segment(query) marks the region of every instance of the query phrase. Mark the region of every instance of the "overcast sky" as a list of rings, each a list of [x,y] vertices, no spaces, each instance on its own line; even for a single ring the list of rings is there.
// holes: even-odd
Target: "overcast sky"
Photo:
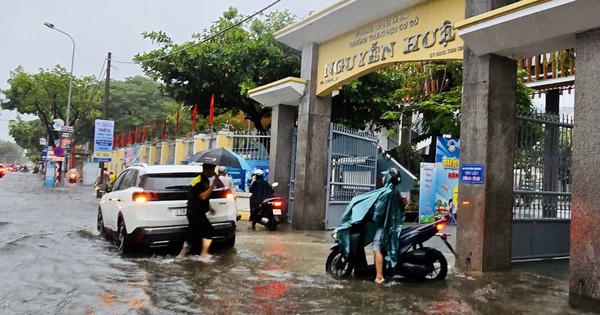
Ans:
[[[44,22],[50,22],[57,28],[71,35],[75,41],[76,47],[74,69],[74,76],[91,75],[98,76],[107,54],[110,50],[113,60],[130,61],[136,53],[149,51],[154,48],[149,40],[144,40],[140,34],[144,31],[165,31],[175,42],[180,43],[189,40],[192,34],[200,32],[220,17],[229,6],[236,7],[242,14],[249,15],[275,2],[275,0],[223,0],[219,1],[185,0],[108,0],[98,1],[76,0],[0,0],[0,41],[2,48],[0,52],[0,89],[5,89],[9,87],[6,82],[10,76],[10,72],[20,65],[28,72],[36,72],[41,68],[47,69],[59,64],[70,71],[72,44],[67,36],[44,26]],[[305,16],[311,11],[320,11],[337,0],[281,0],[268,11],[289,9],[300,18]],[[137,65],[115,63],[110,77],[118,79],[143,74]],[[13,112],[1,111],[0,116],[0,140],[12,140],[8,134],[8,121],[16,116]]]

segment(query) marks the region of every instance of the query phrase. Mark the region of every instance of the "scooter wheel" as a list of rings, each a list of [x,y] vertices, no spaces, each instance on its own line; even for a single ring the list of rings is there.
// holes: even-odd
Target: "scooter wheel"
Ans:
[[[448,269],[448,264],[446,259],[444,255],[439,251],[434,249],[430,249],[427,254],[427,255],[431,269],[431,272],[424,276],[424,280],[429,281],[440,281],[445,279],[447,275]]]
[[[335,246],[332,250],[327,259],[326,264],[326,273],[332,277],[337,279],[341,279],[350,276],[352,272],[353,268],[352,263],[345,260],[342,255],[341,251],[339,250],[339,246]]]

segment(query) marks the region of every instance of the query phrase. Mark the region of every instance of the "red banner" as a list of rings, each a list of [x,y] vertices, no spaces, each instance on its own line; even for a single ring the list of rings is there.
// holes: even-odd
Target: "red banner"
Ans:
[[[128,138],[128,140],[127,145],[131,145],[132,143],[132,135],[131,131],[129,131]]]
[[[152,125],[151,138],[154,139],[155,137],[155,133],[157,126],[156,121],[155,119],[152,123]]]
[[[165,116],[163,127],[162,135],[162,139],[165,139],[166,137],[167,122],[167,118]]]
[[[134,140],[134,144],[138,143],[138,127],[136,127],[135,131]]]
[[[145,142],[146,138],[147,129],[146,125],[143,126],[142,135],[142,142]]]
[[[214,94],[212,94],[210,104],[209,125],[210,123],[211,127],[213,125],[214,115],[214,106],[215,98]]]
[[[194,107],[192,114],[192,132],[195,133],[196,122],[197,112],[197,104],[195,104]]]

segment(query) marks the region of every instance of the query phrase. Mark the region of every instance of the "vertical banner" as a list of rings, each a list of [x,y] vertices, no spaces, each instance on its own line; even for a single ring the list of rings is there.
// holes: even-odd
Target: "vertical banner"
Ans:
[[[113,146],[114,121],[108,120],[101,120],[97,119],[95,122],[94,145],[93,162],[111,162]]]
[[[419,212],[419,223],[429,223],[434,221],[436,208],[435,205],[436,178],[437,176],[435,163],[420,163],[420,175]]]
[[[436,215],[452,215],[451,223],[453,220],[457,210],[458,185],[460,157],[460,140],[456,138],[451,138],[437,137],[436,156],[436,161],[437,175],[436,182],[437,186],[436,193]]]

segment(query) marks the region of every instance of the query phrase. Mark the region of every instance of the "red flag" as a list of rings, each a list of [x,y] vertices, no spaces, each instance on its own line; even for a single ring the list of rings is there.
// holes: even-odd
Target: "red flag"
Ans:
[[[167,119],[165,116],[164,122],[162,134],[162,139],[165,139],[166,137],[167,120]]]
[[[175,134],[178,135],[179,121],[180,115],[180,111],[178,108],[176,115],[176,121],[175,130]]]
[[[128,140],[127,145],[131,145],[132,143],[132,136],[131,131],[129,131],[128,138]]]
[[[113,149],[118,147],[117,140],[118,140],[118,136],[116,135],[114,135],[113,138]]]
[[[214,103],[215,99],[214,98],[214,94],[212,94],[210,104],[210,108],[209,121],[210,125],[213,125],[214,115]]]
[[[152,123],[152,127],[151,138],[154,139],[155,137],[155,131],[157,127],[156,121],[155,119]]]
[[[147,129],[146,125],[143,126],[142,135],[142,142],[145,142],[146,138]]]
[[[138,142],[138,127],[136,127],[135,131],[134,140],[134,144]]]
[[[195,104],[194,107],[192,114],[192,131],[194,134],[195,130],[196,123],[197,109],[197,104]]]
[[[125,135],[123,134],[121,134],[121,147],[125,147]]]

